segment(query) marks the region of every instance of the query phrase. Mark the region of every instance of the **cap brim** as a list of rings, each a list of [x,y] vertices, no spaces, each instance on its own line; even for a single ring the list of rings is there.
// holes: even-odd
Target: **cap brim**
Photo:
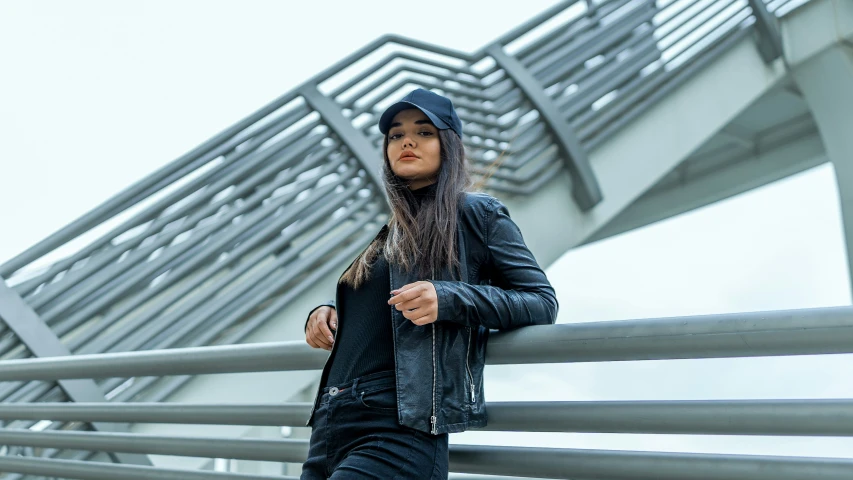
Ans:
[[[423,112],[438,129],[446,129],[451,128],[450,125],[443,121],[430,111],[414,103],[406,101],[400,101],[390,106],[382,114],[378,123],[379,129],[381,133],[386,134],[390,129],[390,125],[395,115],[401,111],[412,108],[416,108]]]

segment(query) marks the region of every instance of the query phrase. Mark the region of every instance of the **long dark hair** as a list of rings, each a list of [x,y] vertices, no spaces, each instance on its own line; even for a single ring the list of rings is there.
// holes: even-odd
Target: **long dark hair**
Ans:
[[[357,288],[369,277],[371,266],[381,250],[389,263],[397,265],[407,272],[415,270],[419,279],[435,278],[443,268],[459,269],[459,262],[456,244],[456,229],[457,215],[462,195],[472,186],[463,144],[459,136],[451,129],[439,130],[440,150],[440,164],[436,186],[435,197],[425,196],[419,207],[414,208],[416,201],[405,180],[392,172],[387,154],[388,136],[383,137],[383,180],[390,204],[391,212],[387,230],[364,250],[343,275],[340,281]]]

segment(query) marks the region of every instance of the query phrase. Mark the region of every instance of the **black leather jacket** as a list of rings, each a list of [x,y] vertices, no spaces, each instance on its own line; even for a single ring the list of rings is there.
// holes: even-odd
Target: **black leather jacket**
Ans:
[[[447,270],[436,279],[430,279],[436,288],[439,312],[435,324],[416,326],[392,306],[395,363],[398,403],[398,420],[400,424],[431,434],[460,432],[469,428],[484,427],[487,422],[483,389],[483,374],[489,329],[502,330],[537,324],[553,324],[559,308],[555,293],[546,276],[527,247],[517,226],[510,218],[507,208],[494,197],[481,193],[466,193],[459,215],[457,242],[461,263],[461,281]],[[389,265],[391,290],[421,280],[393,265]],[[318,405],[321,391],[318,391],[308,424],[312,424],[314,410]],[[321,377],[321,388],[325,383],[329,368],[328,361]],[[337,301],[331,301],[324,305],[335,307]],[[338,311],[339,318],[343,318],[343,311]]]

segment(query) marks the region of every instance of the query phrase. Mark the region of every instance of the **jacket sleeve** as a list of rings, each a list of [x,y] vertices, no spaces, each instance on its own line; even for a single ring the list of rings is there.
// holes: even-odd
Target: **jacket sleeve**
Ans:
[[[315,310],[323,306],[329,306],[334,309],[336,309],[335,300],[331,300],[327,302],[317,306],[310,311],[306,319],[304,329],[306,333],[307,331],[307,325],[311,315]]]
[[[524,242],[520,229],[510,217],[507,208],[494,198],[489,206],[484,224],[486,245],[488,253],[487,264],[492,285],[475,285],[459,281],[434,281],[438,298],[438,321],[450,321],[468,326],[480,325],[492,329],[504,330],[531,325],[553,324],[556,319],[558,304],[555,292],[545,274]]]

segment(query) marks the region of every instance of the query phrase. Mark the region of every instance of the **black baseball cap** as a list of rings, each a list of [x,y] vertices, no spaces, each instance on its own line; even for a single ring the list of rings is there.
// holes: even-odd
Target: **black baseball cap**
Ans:
[[[380,118],[378,126],[381,133],[385,134],[389,131],[391,122],[395,115],[401,111],[414,107],[420,109],[438,129],[451,129],[462,138],[462,124],[454,108],[451,100],[445,97],[428,90],[418,88],[409,93],[398,102],[387,108]]]

